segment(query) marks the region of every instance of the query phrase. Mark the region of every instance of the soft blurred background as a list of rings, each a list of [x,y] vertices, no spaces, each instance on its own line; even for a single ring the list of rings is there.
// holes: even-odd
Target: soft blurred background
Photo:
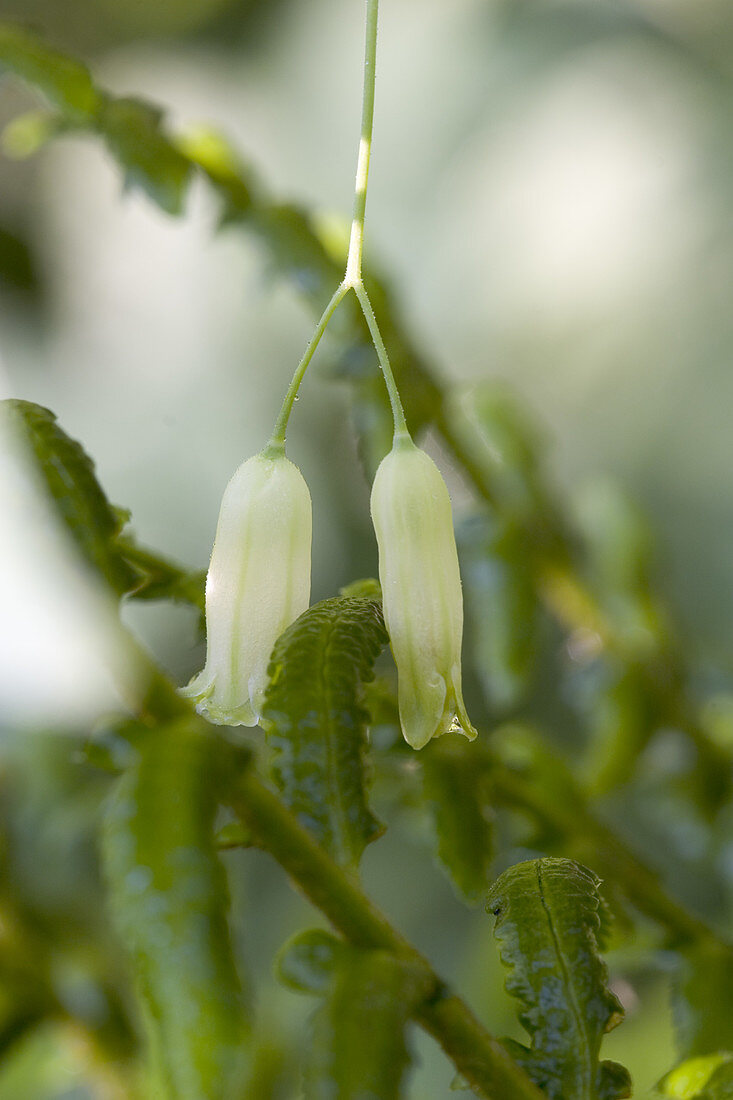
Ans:
[[[552,477],[571,496],[597,476],[617,478],[651,519],[660,583],[690,652],[727,670],[733,608],[732,373],[733,201],[733,11],[727,0],[574,0],[383,0],[367,247],[393,281],[417,343],[455,381],[507,378],[542,426]],[[257,242],[238,231],[216,232],[217,204],[201,180],[194,185],[183,220],[166,216],[139,192],[123,193],[118,169],[98,142],[68,137],[27,162],[0,158],[0,361],[13,394],[53,408],[68,433],[83,441],[112,500],[130,509],[141,540],[194,567],[208,560],[222,489],[237,464],[264,444],[287,382],[312,331],[312,316],[294,288],[272,278]],[[173,130],[208,121],[227,135],[276,195],[308,203],[338,235],[349,221],[360,104],[363,4],[355,0],[0,0],[0,16],[42,29],[53,44],[87,60],[100,82],[120,94],[141,94],[165,106]],[[515,1031],[485,916],[467,913],[433,872],[420,821],[392,829],[364,860],[367,884],[395,921],[459,984],[495,1032]],[[294,413],[289,446],[310,484],[314,505],[314,599],[376,568],[366,482],[359,465],[342,387],[326,378],[331,349],[327,339]],[[37,909],[75,927],[71,903],[96,876],[92,841],[80,828],[67,747],[37,741],[9,746],[13,828],[25,835],[27,866],[14,868]],[[263,1028],[287,1047],[311,1006],[270,983],[267,962],[283,938],[313,919],[263,855],[232,856],[234,901],[244,963],[256,976]],[[607,1055],[629,1063],[642,1097],[673,1059],[663,967],[634,979],[634,958],[618,971],[630,1018],[607,1045]],[[1,1100],[74,1100],[105,1094],[85,1079],[85,1063],[61,1029],[29,1030],[0,1069]],[[202,660],[193,610],[147,603],[126,608],[126,619],[177,679],[185,680]],[[447,1098],[451,1069],[427,1039],[414,1036],[419,1058],[410,1096]],[[0,94],[0,122],[38,102],[19,82],[6,81]],[[84,943],[78,943],[79,973],[63,976],[71,996],[83,996]]]

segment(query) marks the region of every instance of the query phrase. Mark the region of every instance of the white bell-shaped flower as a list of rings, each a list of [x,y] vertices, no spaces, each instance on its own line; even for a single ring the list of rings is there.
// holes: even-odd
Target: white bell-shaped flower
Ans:
[[[371,495],[371,512],[379,549],[379,571],[383,595],[384,617],[398,673],[398,696],[400,720],[404,737],[414,749],[422,748],[434,737],[450,732],[462,732],[471,740],[477,735],[467,716],[462,696],[461,675],[461,653],[463,618],[462,592],[449,493],[440,473],[428,455],[417,447],[407,435],[400,435],[376,472]]]
[[[268,681],[267,670],[274,644],[281,633],[308,607],[310,594],[312,509],[308,486],[298,468],[278,448],[270,447],[240,465],[224,491],[206,585],[207,658],[204,669],[182,691],[196,701],[197,711],[217,724],[253,726],[260,720]]]

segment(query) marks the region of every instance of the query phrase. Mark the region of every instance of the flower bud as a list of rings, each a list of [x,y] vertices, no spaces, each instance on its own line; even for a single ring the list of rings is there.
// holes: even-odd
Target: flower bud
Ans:
[[[380,464],[374,480],[371,497],[371,512],[379,549],[379,566],[385,621],[398,672],[398,693],[400,720],[406,741],[416,750],[425,746],[429,740],[450,731],[464,733],[470,740],[477,736],[463,704],[461,681],[461,651],[463,620],[463,602],[450,500],[445,483],[433,461],[407,437],[401,437]]]
[[[182,691],[196,701],[198,712],[217,724],[254,726],[259,721],[268,683],[267,670],[274,644],[281,633],[309,606],[312,517],[310,493],[300,470],[281,453],[266,450],[240,465],[224,491],[206,585],[207,658],[204,669]]]

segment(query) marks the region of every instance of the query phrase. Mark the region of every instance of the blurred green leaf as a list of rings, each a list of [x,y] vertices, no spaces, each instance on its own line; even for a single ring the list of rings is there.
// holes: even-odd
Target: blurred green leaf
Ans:
[[[598,879],[591,871],[569,859],[543,858],[520,863],[506,870],[492,887],[486,909],[496,917],[495,935],[499,943],[501,960],[508,973],[506,989],[521,1004],[519,1019],[532,1040],[530,1049],[508,1039],[505,1045],[512,1056],[552,1100],[613,1100],[631,1095],[628,1073],[615,1063],[598,1062],[602,1037],[624,1017],[621,1005],[607,987],[607,970],[598,953],[597,936],[600,929]]]
[[[681,971],[673,984],[673,1012],[680,1053],[688,1057],[712,1054],[719,1050],[733,1049],[733,949],[711,941],[701,940],[681,951]]]
[[[117,594],[145,600],[167,599],[192,605],[203,615],[205,572],[189,571],[136,544],[131,534],[122,534],[130,515],[108,501],[97,479],[94,464],[80,444],[65,433],[51,410],[27,401],[8,399],[0,403],[0,411],[35,460],[35,467],[59,516],[87,562],[94,567]]]
[[[510,723],[497,728],[492,739],[491,751],[496,764],[500,765],[490,772],[495,799],[517,804],[517,796],[526,800],[528,810],[536,808],[543,818],[543,826],[554,836],[544,836],[545,843],[560,840],[564,845],[571,842],[580,822],[587,814],[587,803],[580,788],[567,764],[556,748],[534,728],[520,723]],[[579,840],[585,840],[585,829],[581,829]],[[515,785],[514,777],[520,781]]]
[[[688,1059],[663,1078],[658,1087],[661,1095],[671,1100],[730,1100],[733,1096],[733,1053],[724,1052]]]
[[[523,519],[541,513],[545,505],[546,492],[540,469],[541,441],[537,430],[513,393],[505,384],[491,381],[451,392],[445,400],[444,423],[450,437],[458,447],[465,462],[474,473],[487,498],[498,505],[504,514]]]
[[[471,904],[477,904],[485,895],[489,887],[494,846],[494,826],[492,810],[491,789],[487,780],[488,761],[472,752],[473,747],[453,742],[449,739],[440,739],[430,744],[421,755],[424,803],[431,815],[437,840],[437,856],[460,895]]]
[[[590,729],[588,754],[584,763],[584,770],[593,793],[601,795],[627,782],[632,776],[638,759],[660,724],[661,720],[654,685],[650,684],[646,669],[633,663],[618,667],[617,661],[605,669],[599,691],[593,695],[589,709],[588,722]]]
[[[497,520],[485,513],[475,513],[459,525],[456,532],[466,596],[467,615],[471,630],[473,662],[491,705],[501,711],[509,710],[521,702],[530,685],[538,644],[538,596],[528,542],[523,528],[515,522]]]
[[[372,1100],[399,1100],[403,1078],[409,1061],[404,1034],[411,1013],[426,994],[424,974],[387,952],[346,949],[340,958],[322,1006],[316,1012],[313,1023],[313,1045],[304,1076],[304,1100]]]
[[[139,730],[137,759],[118,780],[107,810],[103,836],[103,854],[112,914],[133,963],[149,1047],[151,1081],[149,1094],[160,1100],[233,1100],[238,1096],[244,1069],[244,1010],[225,917],[228,903],[223,870],[218,861],[213,836],[218,780],[217,740],[184,720],[166,727]]]
[[[122,594],[134,584],[134,573],[118,553],[114,544],[125,522],[123,515],[109,503],[97,480],[93,463],[81,446],[61,429],[54,414],[44,407],[23,400],[5,400],[1,405],[11,425],[36,461],[37,470],[60,517],[85,558],[118,594]]]
[[[29,297],[37,297],[41,291],[40,278],[32,248],[26,238],[0,226],[0,280],[4,286]]]
[[[615,484],[601,481],[586,485],[575,501],[575,519],[584,543],[584,567],[626,653],[638,659],[654,655],[668,644],[666,623],[652,591],[653,543],[650,530],[639,510]]]
[[[53,955],[46,937],[24,925],[31,924],[19,918],[19,913],[12,910],[12,901],[4,897],[0,903],[2,907],[2,933],[0,937],[0,1066],[12,1056],[13,1049],[44,1022],[58,1014],[59,1004],[53,980]],[[7,876],[8,868],[3,866],[3,876]],[[22,914],[22,905],[17,907]]]
[[[387,641],[380,604],[372,599],[341,596],[320,602],[300,616],[280,637],[273,651],[269,672],[270,680],[263,713],[267,728],[267,742],[275,750],[274,777],[290,808],[340,863],[357,864],[366,844],[380,835],[383,830],[368,808],[365,791],[365,756],[368,715],[361,700],[361,685],[372,678],[372,666]]]
[[[297,1090],[299,1086],[297,1070],[289,1043],[278,1035],[276,1030],[268,1023],[262,1026],[260,1035],[255,1034],[252,1046],[251,1070],[247,1078],[246,1084],[238,1100],[246,1100],[250,1098],[258,1100],[292,1100],[299,1095]]]
[[[88,70],[84,65],[49,47],[36,35],[20,27],[9,24],[0,24],[0,67],[9,70],[38,87],[54,105],[80,123],[88,123],[94,118],[100,102],[99,94],[95,88]]]
[[[238,821],[234,821],[228,823],[218,830],[215,837],[216,846],[221,850],[236,848],[248,848],[255,845],[255,840],[252,834],[245,825]]]
[[[205,588],[206,570],[190,571],[138,545],[131,535],[124,534],[116,543],[124,562],[133,569],[136,575],[134,583],[128,594],[135,599],[146,600],[168,600],[187,604],[197,609],[203,618],[205,610]]]
[[[649,582],[653,553],[653,542],[650,529],[640,511],[621,489],[611,481],[597,481],[584,486],[575,503],[575,516],[586,543],[596,580],[602,588],[613,591],[634,591],[646,588]]]
[[[89,129],[103,135],[111,151],[122,165],[128,182],[143,188],[162,209],[172,214],[181,213],[193,166],[164,132],[162,111],[139,99],[112,96],[95,87],[89,72],[85,66],[46,45],[41,38],[18,27],[3,23],[0,27],[0,64],[38,88],[60,112],[61,117],[30,133],[10,129],[6,141],[16,148],[38,147],[48,138],[69,128]]]
[[[103,134],[112,153],[124,168],[127,184],[141,186],[162,209],[171,214],[181,214],[191,175],[191,164],[165,133],[163,127],[163,111],[139,99],[114,97],[102,95],[94,126]]]
[[[314,994],[326,993],[335,971],[347,948],[345,943],[332,934],[322,929],[314,929],[298,933],[289,940],[278,953],[275,964],[276,975],[282,983],[295,991]]]
[[[18,116],[6,125],[2,132],[1,142],[3,153],[14,159],[23,160],[38,153],[49,141],[76,128],[74,124],[70,123],[64,116],[47,110],[37,110]]]
[[[254,182],[248,178],[248,172],[239,155],[225,136],[210,127],[200,126],[189,128],[176,138],[176,146],[181,153],[200,169],[224,199],[223,225],[250,211],[255,200],[253,192]]]

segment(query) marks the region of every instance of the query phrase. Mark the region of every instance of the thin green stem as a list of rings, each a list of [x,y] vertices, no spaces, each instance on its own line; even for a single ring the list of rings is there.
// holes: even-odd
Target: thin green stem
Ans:
[[[395,442],[401,437],[410,437],[401,400],[384,342],[368,295],[363,283],[360,281],[353,286],[368,326],[378,357],[389,395],[394,424]]]
[[[341,867],[332,860],[275,795],[264,786],[252,767],[246,767],[228,799],[233,810],[253,834],[257,842],[273,856],[288,873],[307,897],[324,913],[338,931],[356,946],[386,950],[412,962],[424,972],[427,986],[434,992],[416,1011],[416,1019],[439,1043],[459,1071],[480,1095],[497,1100],[541,1100],[542,1094],[492,1035],[487,1032],[468,1007],[434,972],[427,961],[390,923]]]
[[[364,224],[367,198],[374,112],[378,18],[378,0],[367,0],[367,7],[361,130],[356,174],[353,217],[344,284],[355,291],[368,326],[386,383],[394,420],[395,438],[409,436],[403,408],[385,345],[368,295],[362,280],[362,265],[364,238]]]
[[[353,218],[345,276],[325,310],[290,384],[266,452],[272,454],[284,454],[286,427],[303,377],[335,309],[349,290],[354,290],[368,326],[388,391],[394,422],[395,441],[409,436],[404,410],[384,342],[368,295],[362,280],[362,262],[364,238],[364,224],[367,196],[374,113],[378,13],[378,0],[367,0],[366,30],[361,129],[355,187]]]
[[[345,282],[342,282],[334,293],[319,321],[315,331],[294,374],[285,397],[266,451],[281,453],[284,449],[287,426],[291,411],[304,375],[333,314],[349,289]]]
[[[356,177],[352,226],[345,279],[347,285],[356,287],[361,281],[364,227],[373,126],[375,91],[376,59],[378,18],[378,0],[367,0],[366,30],[361,128]]]

